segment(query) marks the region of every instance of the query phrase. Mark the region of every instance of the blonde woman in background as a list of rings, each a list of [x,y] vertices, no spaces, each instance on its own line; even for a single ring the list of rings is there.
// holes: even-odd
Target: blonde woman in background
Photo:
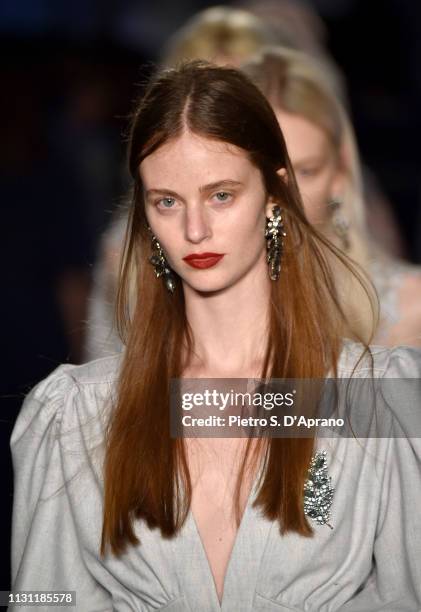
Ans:
[[[309,220],[335,244],[344,251],[366,271],[376,288],[380,303],[380,318],[374,343],[390,346],[401,344],[421,346],[421,268],[389,257],[370,241],[366,228],[360,162],[352,126],[344,108],[337,96],[327,69],[321,60],[315,60],[300,51],[279,47],[266,50],[243,68],[271,103],[283,131]],[[345,278],[338,270],[338,279],[345,308],[359,331],[367,336],[371,321],[371,312],[361,309],[360,294],[349,276]]]
[[[223,6],[214,6],[199,12],[186,22],[170,39],[162,54],[161,66],[175,66],[184,60],[200,58],[221,65],[238,66],[266,45],[280,42],[262,20],[245,10]]]

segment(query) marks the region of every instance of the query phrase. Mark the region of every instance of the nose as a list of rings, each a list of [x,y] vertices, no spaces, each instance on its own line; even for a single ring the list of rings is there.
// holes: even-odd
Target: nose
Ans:
[[[185,237],[187,241],[197,244],[208,238],[212,235],[206,212],[201,205],[196,205],[198,206],[187,207],[185,218]]]

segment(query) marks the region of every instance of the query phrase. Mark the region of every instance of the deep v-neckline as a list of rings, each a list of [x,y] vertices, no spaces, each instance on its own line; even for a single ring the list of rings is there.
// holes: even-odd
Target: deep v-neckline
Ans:
[[[209,579],[213,586],[216,594],[216,599],[221,610],[224,599],[225,590],[227,578],[229,572],[231,561],[234,555],[237,543],[244,530],[244,524],[246,523],[248,514],[249,506],[252,502],[251,498],[254,487],[254,483],[251,488],[242,514],[240,523],[234,537],[232,547],[228,559],[225,570],[223,582],[222,597],[220,602],[215,578],[206,548],[199,528],[199,524],[191,507],[189,514],[189,517],[196,541],[200,546],[204,564],[206,564],[208,569]]]
[[[190,572],[186,566],[178,567],[178,573],[183,575],[183,589],[189,600],[197,608],[198,589],[200,589],[202,604],[199,609],[204,612],[238,612],[239,597],[244,597],[244,604],[241,609],[252,609],[251,604],[246,598],[254,596],[253,582],[257,582],[258,572],[270,529],[273,524],[262,516],[259,509],[252,507],[256,496],[260,471],[253,481],[236,535],[226,568],[224,580],[222,598],[220,603],[213,574],[203,542],[193,513],[190,507],[185,526],[184,537],[178,542],[184,547],[181,553],[192,560],[197,583],[192,584]]]

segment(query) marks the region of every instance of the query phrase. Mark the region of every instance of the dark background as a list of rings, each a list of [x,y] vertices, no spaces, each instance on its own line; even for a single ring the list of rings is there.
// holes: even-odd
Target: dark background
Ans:
[[[0,6],[1,109],[0,182],[1,191],[3,290],[1,303],[3,328],[0,444],[3,475],[0,590],[10,589],[9,547],[12,494],[12,471],[9,453],[9,436],[26,391],[63,361],[79,362],[86,303],[99,237],[128,186],[124,165],[124,131],[127,117],[138,89],[136,85],[152,68],[170,34],[190,16],[211,3],[179,0],[144,3],[132,0],[37,0],[14,0]],[[390,201],[402,241],[401,252],[414,262],[421,262],[421,195],[419,171],[421,5],[417,0],[315,0],[310,3],[324,20],[328,34],[328,47],[347,77],[352,115],[363,157]]]

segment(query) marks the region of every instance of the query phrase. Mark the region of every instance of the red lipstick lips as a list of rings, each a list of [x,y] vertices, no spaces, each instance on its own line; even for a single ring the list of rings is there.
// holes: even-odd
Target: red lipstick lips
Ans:
[[[212,267],[216,265],[224,256],[224,254],[213,253],[209,252],[203,253],[194,253],[186,256],[183,259],[187,264],[194,268],[200,269],[204,269]]]

